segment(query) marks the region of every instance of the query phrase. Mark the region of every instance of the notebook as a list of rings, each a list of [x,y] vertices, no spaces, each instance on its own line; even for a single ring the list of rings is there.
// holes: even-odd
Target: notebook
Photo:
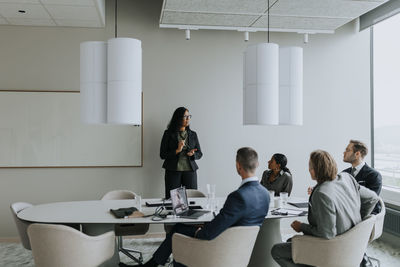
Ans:
[[[209,213],[211,211],[205,211],[193,210],[189,208],[187,196],[185,187],[180,187],[170,191],[172,206],[174,213],[178,216],[182,218],[196,219],[200,217],[205,214]]]

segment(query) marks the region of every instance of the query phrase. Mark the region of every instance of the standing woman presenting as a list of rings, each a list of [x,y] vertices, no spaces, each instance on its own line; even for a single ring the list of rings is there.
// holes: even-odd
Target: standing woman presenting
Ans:
[[[187,189],[197,189],[197,175],[196,171],[198,167],[195,160],[202,158],[202,153],[196,132],[192,131],[189,126],[189,122],[191,117],[188,110],[184,107],[178,107],[175,111],[169,124],[163,135],[160,148],[160,157],[164,160],[163,167],[165,170],[165,197],[170,199],[170,190],[184,185]]]

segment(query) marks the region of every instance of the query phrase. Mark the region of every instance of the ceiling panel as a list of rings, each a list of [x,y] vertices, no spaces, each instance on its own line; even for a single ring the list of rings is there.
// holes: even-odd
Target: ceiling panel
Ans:
[[[270,16],[270,28],[287,29],[296,29],[303,30],[301,29],[314,30],[334,30],[348,22],[349,22],[349,19],[327,18],[316,18],[294,17],[288,17],[278,16],[280,17]],[[267,28],[268,24],[267,17],[263,17],[255,23],[253,27],[260,28]]]
[[[218,15],[214,14],[192,13],[184,13],[168,12],[164,12],[163,23],[167,24],[188,25],[198,25],[211,26],[209,25],[218,26],[225,26],[246,27],[252,23],[258,16],[236,15],[228,15],[222,14]]]
[[[78,6],[94,6],[94,4],[93,0],[40,0],[42,4],[46,5],[50,4],[57,5],[61,5]]]
[[[39,0],[0,0],[0,3],[29,3],[38,4],[40,3]]]
[[[0,0],[0,24],[17,25],[48,26],[60,26],[83,27],[105,27],[105,0]],[[21,13],[17,10],[25,10],[27,13]],[[8,18],[13,18],[12,20]]]
[[[20,18],[11,18],[7,20],[13,25],[20,25],[39,26],[56,26],[56,25],[53,20],[49,19],[38,19]]]
[[[164,0],[163,8],[160,19],[160,27],[174,27],[174,24],[179,24],[178,28],[182,28],[185,24],[191,25],[208,26],[203,28],[212,29],[221,29],[221,26],[227,27],[232,30],[238,30],[234,27],[251,27],[255,30],[266,30],[267,24],[266,10],[268,6],[268,0]],[[322,33],[331,32],[367,12],[388,1],[389,0],[277,0],[270,0],[271,29],[276,30],[299,32],[313,31]],[[259,15],[252,26],[253,17]]]
[[[374,8],[380,4],[379,2],[355,1],[326,0],[280,0],[271,8],[270,13],[271,15],[275,14],[287,16],[314,17],[331,17],[348,18],[353,19],[365,13]]]
[[[165,10],[192,11],[201,13],[214,12],[239,13],[259,13],[261,9],[263,13],[267,8],[268,4],[268,0],[205,0],[165,0]]]
[[[56,22],[58,26],[75,27],[101,27],[104,25],[98,21],[76,20],[58,19],[56,19],[55,22]]]
[[[50,17],[46,10],[40,5],[31,4],[11,3],[0,3],[0,14],[5,18],[21,18],[28,19],[26,18],[43,19],[50,19]],[[18,10],[23,10],[27,12],[25,13],[19,13]]]
[[[50,14],[52,18],[56,19],[83,20],[81,19],[90,20],[98,20],[98,14],[95,8],[84,6],[72,6],[50,5],[46,5],[46,8]]]

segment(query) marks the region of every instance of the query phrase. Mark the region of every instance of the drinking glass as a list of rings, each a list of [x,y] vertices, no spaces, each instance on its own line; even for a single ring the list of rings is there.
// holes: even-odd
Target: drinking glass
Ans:
[[[288,197],[288,193],[286,192],[281,192],[280,194],[280,198],[283,204],[283,205],[287,205]]]
[[[138,211],[142,211],[141,198],[141,196],[139,195],[135,195],[135,203],[136,201],[135,205],[138,210]]]
[[[268,190],[270,198],[270,206],[271,208],[274,207],[274,201],[275,191],[273,190]]]
[[[211,210],[209,211],[213,211],[215,210],[216,200],[215,198],[216,186],[215,184],[207,184],[207,209]]]

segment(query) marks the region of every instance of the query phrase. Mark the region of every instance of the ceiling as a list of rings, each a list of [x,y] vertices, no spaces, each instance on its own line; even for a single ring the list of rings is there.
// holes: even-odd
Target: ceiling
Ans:
[[[217,29],[224,30],[255,31],[266,31],[268,27],[268,0],[164,0],[160,20],[160,27],[168,28],[189,29]],[[336,29],[357,18],[361,15],[388,1],[389,0],[274,0],[270,0],[270,17],[269,19],[270,31],[308,33],[333,33]]]
[[[57,26],[80,27],[105,27],[105,0],[0,0],[0,25],[18,25],[41,26]]]
[[[159,23],[161,28],[235,30],[252,32],[257,31],[266,31],[268,27],[268,0],[163,0],[161,14]],[[387,0],[270,0],[270,31],[312,33],[332,33],[338,28],[365,13],[388,1]],[[0,25],[58,26],[77,27],[105,27],[105,0],[0,0]]]

